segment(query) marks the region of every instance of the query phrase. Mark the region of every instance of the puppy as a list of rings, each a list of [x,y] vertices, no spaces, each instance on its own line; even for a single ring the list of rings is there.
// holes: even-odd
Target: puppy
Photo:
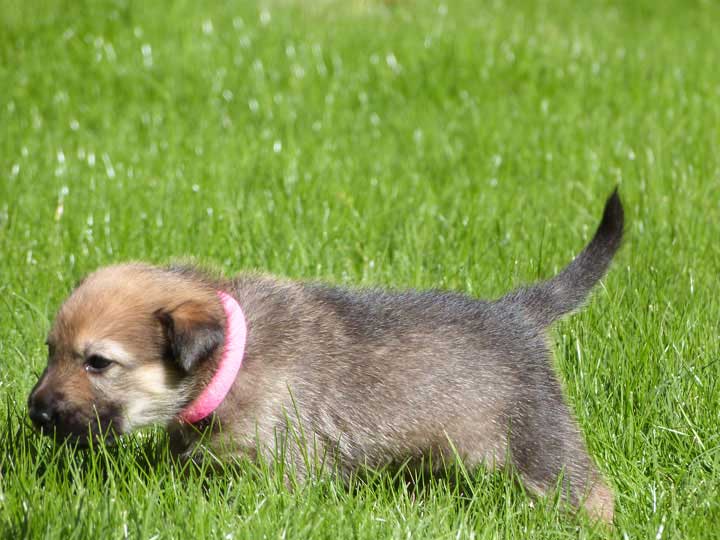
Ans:
[[[613,496],[589,456],[550,363],[547,327],[579,306],[606,271],[622,240],[624,214],[620,199],[615,191],[606,203],[602,220],[590,244],[554,278],[513,292],[495,301],[482,301],[452,292],[389,292],[378,290],[353,290],[313,283],[299,283],[258,275],[241,275],[233,279],[217,279],[188,268],[161,268],[135,263],[104,267],[85,278],[61,306],[48,337],[49,363],[29,397],[29,418],[45,433],[86,443],[102,434],[110,438],[153,423],[167,426],[178,454],[191,455],[200,438],[221,458],[283,456],[299,476],[309,474],[307,456],[323,462],[344,476],[363,467],[377,468],[430,459],[436,464],[459,455],[467,467],[513,464],[527,487],[541,495],[556,486],[560,477],[567,499],[605,521],[613,520]]]

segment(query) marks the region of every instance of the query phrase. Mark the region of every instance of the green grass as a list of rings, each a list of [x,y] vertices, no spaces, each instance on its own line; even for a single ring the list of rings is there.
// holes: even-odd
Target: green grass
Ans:
[[[720,347],[718,343],[720,243],[720,69],[720,7],[713,2],[442,1],[266,2],[261,5],[198,2],[76,1],[1,1],[0,9],[0,534],[7,538],[303,538],[497,538],[716,538],[720,517]],[[610,532],[565,512],[552,500],[532,500],[504,473],[477,472],[459,483],[433,479],[414,490],[386,475],[347,487],[326,478],[289,493],[271,470],[244,464],[215,475],[170,464],[162,431],[127,438],[118,448],[79,452],[39,439],[26,420],[25,399],[45,361],[44,336],[56,308],[78,278],[100,265],[132,258],[160,262],[191,255],[230,274],[247,269],[350,284],[449,288],[488,298],[557,271],[584,245],[599,218],[604,199],[617,183],[627,207],[627,240],[612,270],[585,310],[558,325],[552,333],[558,368],[592,453],[617,494],[616,528]]]

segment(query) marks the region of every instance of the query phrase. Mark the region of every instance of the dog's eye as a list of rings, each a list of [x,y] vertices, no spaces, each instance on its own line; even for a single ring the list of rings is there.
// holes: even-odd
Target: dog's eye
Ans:
[[[108,359],[98,355],[92,355],[85,360],[85,369],[90,372],[95,373],[99,373],[107,369],[112,363],[112,361]]]

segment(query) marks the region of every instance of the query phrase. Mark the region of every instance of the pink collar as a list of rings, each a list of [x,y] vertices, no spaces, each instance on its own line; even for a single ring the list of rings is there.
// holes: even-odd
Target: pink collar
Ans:
[[[241,308],[235,299],[222,291],[218,291],[227,319],[224,348],[216,371],[211,380],[196,399],[179,414],[179,419],[186,423],[195,423],[205,418],[215,411],[225,398],[232,387],[242,363],[246,340],[247,330],[245,318]]]

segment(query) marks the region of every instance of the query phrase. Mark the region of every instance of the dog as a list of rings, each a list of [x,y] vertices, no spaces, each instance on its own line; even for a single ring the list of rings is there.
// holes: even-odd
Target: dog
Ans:
[[[608,268],[623,239],[624,211],[616,189],[606,202],[602,219],[592,240],[576,258],[553,278],[515,291],[491,302],[452,292],[356,290],[316,283],[295,282],[258,274],[244,274],[231,279],[216,277],[190,267],[157,267],[135,262],[100,268],[80,282],[60,308],[48,336],[49,362],[28,399],[29,418],[44,433],[86,444],[101,436],[108,440],[143,426],[166,425],[174,452],[190,457],[201,439],[220,459],[274,457],[281,453],[301,479],[309,473],[305,455],[317,457],[345,478],[359,469],[460,458],[466,467],[513,465],[525,486],[541,496],[560,484],[568,502],[607,522],[613,520],[613,493],[592,461],[551,366],[547,330],[552,323],[580,306]]]

